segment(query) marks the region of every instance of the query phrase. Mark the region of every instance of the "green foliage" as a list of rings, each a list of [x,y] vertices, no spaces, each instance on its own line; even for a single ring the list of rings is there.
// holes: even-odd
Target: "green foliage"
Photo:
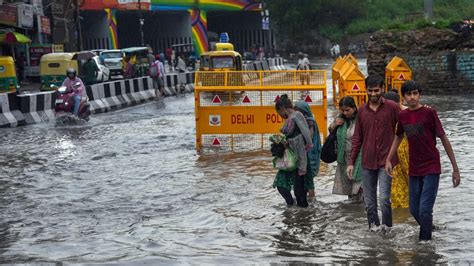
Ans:
[[[432,20],[424,20],[424,0],[297,0],[266,0],[271,14],[272,23],[279,32],[295,39],[307,39],[314,31],[334,41],[340,40],[344,34],[353,35],[363,33],[370,33],[381,29],[397,31],[401,30],[418,29],[430,26],[441,28],[447,28],[453,23],[467,18],[474,19],[474,0],[434,0],[434,16]]]

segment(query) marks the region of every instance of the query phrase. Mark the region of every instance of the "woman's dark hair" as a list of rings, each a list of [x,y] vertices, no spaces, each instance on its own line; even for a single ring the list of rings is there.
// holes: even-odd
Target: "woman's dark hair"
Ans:
[[[401,88],[402,96],[405,96],[406,93],[412,91],[417,90],[421,95],[422,91],[421,84],[418,82],[411,80],[407,80],[409,81],[404,82]]]
[[[275,109],[278,110],[280,110],[282,108],[293,108],[293,105],[290,99],[289,99],[287,94],[283,94],[277,101],[275,105]]]
[[[351,117],[355,117],[357,113],[357,106],[355,103],[354,98],[351,97],[351,96],[347,96],[343,98],[339,101],[339,108],[344,107],[349,107],[353,109],[354,109],[354,116]],[[344,116],[343,115],[344,120],[349,121],[353,119],[351,118],[347,118]]]
[[[349,107],[354,109],[355,110],[354,115],[357,114],[358,110],[354,99],[353,98],[349,96],[344,96],[339,102],[339,108],[345,107]]]

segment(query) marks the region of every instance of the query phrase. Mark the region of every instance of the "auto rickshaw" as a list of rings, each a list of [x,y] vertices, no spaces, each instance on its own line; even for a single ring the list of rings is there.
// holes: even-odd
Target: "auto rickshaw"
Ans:
[[[200,63],[199,71],[209,71],[209,73],[203,73],[201,77],[203,78],[203,86],[215,86],[224,85],[223,82],[224,72],[229,71],[242,71],[242,56],[238,52],[234,51],[233,45],[229,43],[216,43],[216,51],[211,51],[202,53]],[[243,85],[242,73],[232,73],[228,78],[227,86],[238,86]],[[222,75],[222,79],[221,77],[215,75]],[[218,73],[210,73],[210,71]]]
[[[66,77],[66,72],[68,68],[72,68],[76,70],[79,77],[79,72],[78,61],[72,59],[75,53],[50,53],[42,56],[40,62],[40,75],[42,84],[41,89],[42,91],[47,90],[51,90],[51,85],[57,86],[61,86]]]
[[[9,56],[0,56],[0,93],[11,92],[16,92],[17,88],[18,88],[18,84],[15,66],[13,58]]]
[[[202,53],[200,61],[200,66],[199,71],[203,71],[200,74],[200,80],[203,86],[243,86],[244,84],[242,68],[242,57],[238,52],[234,51],[234,46],[230,43],[216,43],[216,51],[211,51]],[[245,91],[235,92],[222,92],[214,91],[216,92],[211,92],[204,96],[206,99],[211,100],[217,93],[223,102],[227,102],[227,101],[236,103],[240,101],[245,93]]]
[[[200,66],[200,71],[227,71],[231,70],[236,71],[242,71],[242,56],[238,52],[234,51],[234,46],[230,43],[216,43],[216,51],[211,51],[202,53],[201,57]]]
[[[181,55],[183,60],[185,61],[187,67],[191,67],[194,71],[196,67],[196,54],[194,46],[194,44],[190,43],[186,43],[188,44],[175,44],[171,47],[174,52],[175,52],[176,56]],[[172,61],[173,65],[177,63]]]
[[[148,57],[149,52],[149,48],[147,47],[133,47],[129,48],[121,49],[123,56],[122,66],[126,66],[125,60],[126,56],[130,58],[130,62],[134,65],[135,73],[134,72],[134,77],[139,77],[148,75],[149,68],[150,64]]]

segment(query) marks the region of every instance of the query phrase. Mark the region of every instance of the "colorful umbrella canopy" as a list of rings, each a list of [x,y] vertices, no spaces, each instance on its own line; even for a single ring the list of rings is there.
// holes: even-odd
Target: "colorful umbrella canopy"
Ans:
[[[3,32],[5,33],[0,33],[0,42],[5,43],[11,44],[20,43],[29,43],[32,41],[28,37],[20,33],[16,32]]]

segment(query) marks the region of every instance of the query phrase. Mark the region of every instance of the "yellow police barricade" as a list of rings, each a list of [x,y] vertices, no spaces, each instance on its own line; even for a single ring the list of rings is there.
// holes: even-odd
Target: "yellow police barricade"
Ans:
[[[407,80],[412,80],[412,70],[408,65],[402,58],[395,56],[386,67],[385,76],[385,90],[388,91],[391,89],[397,89],[401,97],[401,87],[403,83]]]
[[[285,71],[202,71],[196,72],[195,81],[196,148],[199,151],[205,150],[228,151],[244,151],[269,148],[269,135],[278,133],[284,121],[275,110],[275,103],[283,94],[287,94],[292,101],[303,100],[309,104],[323,137],[327,136],[327,106],[326,83],[326,72],[318,70],[289,70]],[[305,81],[304,85],[301,84],[301,79]]]
[[[367,101],[367,94],[365,86],[365,77],[363,73],[359,69],[357,65],[351,63],[343,66],[341,70],[340,76],[340,80],[339,84],[341,93],[340,92],[341,97],[349,96],[353,97],[358,107]]]
[[[332,84],[333,98],[333,102],[334,106],[336,106],[339,100],[339,94],[337,89],[337,85],[339,78],[339,73],[340,69],[344,63],[345,62],[343,58],[342,57],[338,57],[332,67]]]
[[[333,104],[337,107],[339,100],[344,92],[343,93],[344,86],[340,86],[339,82],[340,84],[341,73],[345,72],[348,67],[352,64],[353,64],[357,67],[358,67],[358,63],[356,59],[352,54],[348,54],[341,58],[341,57],[338,58],[332,68],[332,74]]]

